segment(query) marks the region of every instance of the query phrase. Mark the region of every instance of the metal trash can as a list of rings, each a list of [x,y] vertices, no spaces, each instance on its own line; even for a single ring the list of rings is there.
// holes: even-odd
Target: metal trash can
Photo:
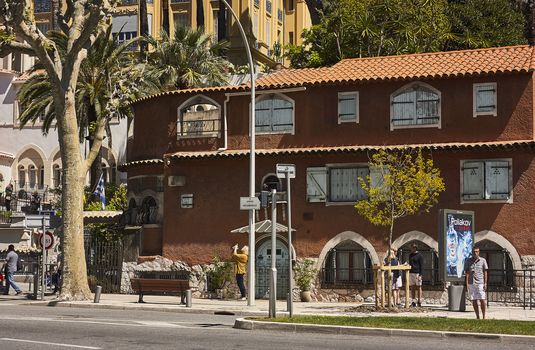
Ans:
[[[448,311],[457,311],[462,312],[466,311],[466,300],[465,295],[466,293],[465,286],[461,285],[450,285],[448,288]]]

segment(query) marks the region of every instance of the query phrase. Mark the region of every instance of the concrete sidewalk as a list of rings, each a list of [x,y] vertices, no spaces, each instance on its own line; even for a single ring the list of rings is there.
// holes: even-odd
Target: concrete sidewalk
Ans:
[[[48,295],[45,300],[27,301],[27,304],[44,305],[67,307],[98,308],[109,309],[140,310],[171,312],[226,314],[240,316],[268,316],[269,300],[256,300],[255,306],[247,306],[247,301],[210,299],[193,299],[191,309],[179,304],[181,298],[174,296],[152,296],[148,295],[144,297],[145,303],[141,304],[137,303],[138,295],[110,294],[102,294],[98,304],[91,301],[59,301]],[[449,312],[446,306],[427,305],[429,312],[403,312],[395,313],[367,312],[369,313],[351,311],[350,309],[363,304],[351,303],[332,303],[314,302],[308,303],[294,302],[294,315],[342,315],[359,317],[366,316],[407,316],[430,317],[461,318],[474,319],[475,315],[471,306],[467,305],[467,312]],[[535,321],[535,310],[524,309],[520,307],[508,307],[491,305],[487,311],[487,319],[494,319]],[[287,308],[286,301],[277,301],[277,313],[282,316],[287,314]],[[14,296],[9,298],[23,298]]]

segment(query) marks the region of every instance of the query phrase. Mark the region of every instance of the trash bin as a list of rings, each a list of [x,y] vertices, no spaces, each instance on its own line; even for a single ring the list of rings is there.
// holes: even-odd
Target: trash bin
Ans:
[[[457,311],[462,312],[466,311],[465,286],[461,285],[452,285],[448,287],[448,311]]]

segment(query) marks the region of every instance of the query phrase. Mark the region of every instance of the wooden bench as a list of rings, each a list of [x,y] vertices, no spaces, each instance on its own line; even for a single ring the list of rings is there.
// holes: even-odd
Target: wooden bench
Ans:
[[[186,300],[186,298],[191,297],[191,293],[186,293],[191,290],[189,278],[189,275],[182,275],[166,274],[165,272],[159,273],[148,273],[146,272],[131,279],[131,284],[133,291],[139,294],[139,303],[144,303],[143,296],[147,294],[166,295],[181,295],[181,304],[191,305],[191,300]]]

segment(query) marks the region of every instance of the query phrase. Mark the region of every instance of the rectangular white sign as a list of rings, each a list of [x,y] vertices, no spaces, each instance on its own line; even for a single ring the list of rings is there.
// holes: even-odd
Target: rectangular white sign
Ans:
[[[276,164],[276,169],[277,177],[282,178],[286,178],[287,175],[290,178],[295,178],[296,176],[296,169],[295,164]]]
[[[240,210],[250,210],[254,209],[255,210],[259,210],[260,208],[260,200],[256,197],[240,197]]]

